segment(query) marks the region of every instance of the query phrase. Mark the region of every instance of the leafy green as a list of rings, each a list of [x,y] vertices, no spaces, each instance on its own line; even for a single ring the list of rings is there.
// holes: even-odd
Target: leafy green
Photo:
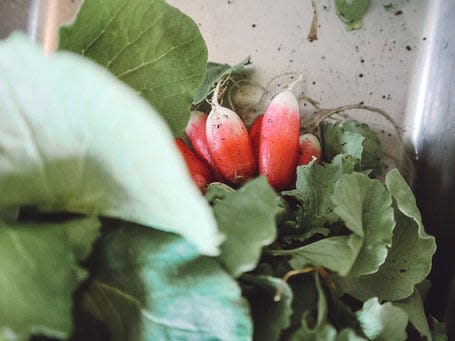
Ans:
[[[0,336],[7,340],[27,340],[31,334],[38,333],[57,338],[67,338],[72,330],[72,294],[86,276],[85,271],[78,266],[78,261],[83,261],[90,251],[93,240],[92,236],[97,234],[99,224],[96,218],[77,219],[64,223],[17,223],[10,225],[0,222],[0,290]],[[85,239],[75,238],[75,229],[81,234],[87,233],[89,237]]]
[[[239,63],[231,67],[230,65],[226,64],[221,64],[210,62],[207,65],[207,72],[204,80],[197,90],[194,96],[193,103],[194,105],[201,103],[212,91],[218,81],[233,74],[241,72],[247,65],[251,64],[251,57],[249,56],[243,60]]]
[[[396,225],[393,231],[392,245],[384,262],[376,273],[356,278],[350,277],[340,278],[340,284],[346,292],[360,300],[365,300],[375,296],[382,300],[394,301],[404,299],[413,293],[415,285],[421,282],[428,274],[431,268],[431,260],[436,248],[434,237],[427,235],[424,231],[419,212],[415,204],[415,199],[409,187],[396,169],[386,175],[386,184],[394,200],[394,213]]]
[[[106,223],[105,230],[91,259],[91,269],[92,276],[89,286],[82,294],[81,308],[79,315],[88,315],[107,326],[111,340],[251,340],[252,329],[247,302],[242,299],[239,286],[220,267],[214,259],[201,256],[194,247],[183,239],[175,235],[124,222],[110,222]],[[81,329],[88,328],[82,324]]]
[[[128,220],[183,235],[207,254],[216,255],[221,240],[210,208],[192,182],[183,160],[175,147],[173,137],[165,124],[151,108],[127,87],[96,65],[73,54],[59,53],[46,57],[23,36],[15,35],[0,44],[0,138],[0,187],[2,191],[0,198],[0,207],[12,207],[27,205],[54,210],[103,215]],[[84,4],[96,4],[96,1],[88,1]]]
[[[322,266],[332,271],[337,272],[343,276],[349,272],[355,261],[362,244],[361,239],[353,235],[350,236],[338,236],[328,237],[295,249],[287,250],[274,250],[270,252],[276,256],[291,256],[289,263],[293,269],[301,269],[307,266]]]
[[[266,177],[259,177],[247,183],[235,192],[227,193],[224,199],[218,201],[213,205],[213,209],[220,231],[224,233],[227,237],[225,241],[221,246],[221,260],[231,274],[236,277],[247,271],[253,270],[256,266],[260,258],[263,246],[271,244],[275,240],[277,232],[275,218],[280,209],[277,195],[267,182]]]
[[[342,20],[346,23],[347,30],[360,29],[364,25],[362,20],[370,8],[371,0],[335,0],[335,4],[337,13]]]
[[[278,340],[282,331],[290,326],[290,319],[292,312],[291,304],[293,299],[293,293],[289,286],[280,279],[274,277],[261,275],[257,276],[251,275],[243,275],[241,278],[243,283],[245,283],[244,294],[250,302],[251,312],[254,323],[254,339],[264,341]],[[280,286],[282,286],[282,293],[281,298],[278,302],[274,301],[275,294]]]
[[[374,340],[383,341],[396,340],[398,341],[407,339],[406,328],[408,321],[408,317],[405,311],[393,305],[389,301],[381,305],[377,298],[372,298],[365,302],[362,309],[357,314],[363,331],[368,338]]]
[[[335,187],[332,199],[335,205],[334,212],[344,221],[346,225],[356,236],[362,240],[362,246],[358,253],[357,258],[350,272],[351,276],[356,276],[368,274],[376,272],[380,265],[384,263],[388,250],[392,242],[392,232],[395,225],[391,197],[389,192],[379,181],[370,179],[367,175],[358,173],[343,175]]]
[[[359,170],[367,170],[371,169],[371,177],[376,177],[382,173],[382,150],[381,143],[377,135],[368,125],[352,120],[343,121],[335,123],[325,122],[321,125],[324,148],[323,148],[326,159],[330,160],[338,154],[348,154],[360,160],[360,166]]]
[[[230,193],[235,191],[234,189],[227,185],[223,183],[219,182],[211,182],[207,187],[205,194],[205,199],[212,205],[216,202],[222,200]]]
[[[321,266],[345,276],[349,273],[353,277],[376,272],[387,256],[387,248],[391,245],[393,228],[395,224],[391,205],[392,201],[389,193],[377,180],[373,180],[362,174],[356,172],[352,174],[343,174],[334,187],[331,202],[335,205],[333,211],[337,216],[342,218],[346,225],[354,234],[347,236],[331,236],[295,249],[287,250],[274,250],[273,255],[291,255],[290,264],[296,270],[310,265]]]
[[[398,307],[407,313],[410,322],[420,334],[422,337],[426,337],[428,341],[431,341],[432,338],[431,333],[426,316],[425,316],[423,304],[421,296],[418,290],[416,288],[412,295],[400,301],[394,302],[394,306]]]
[[[162,0],[138,0],[133,2],[126,0],[98,0],[84,2],[79,11],[76,20],[71,25],[61,28],[59,49],[71,51],[91,59],[100,64],[134,89],[146,99],[166,121],[175,135],[180,135],[187,123],[194,94],[204,78],[207,66],[207,48],[196,24],[188,17]],[[131,113],[132,109],[125,112]]]

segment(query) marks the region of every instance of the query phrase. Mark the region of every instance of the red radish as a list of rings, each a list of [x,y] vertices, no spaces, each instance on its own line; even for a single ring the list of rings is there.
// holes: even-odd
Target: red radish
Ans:
[[[284,190],[290,188],[295,181],[298,147],[300,131],[300,119],[298,102],[292,91],[296,81],[287,89],[276,96],[272,101],[264,114],[261,129],[259,151],[259,173],[267,177],[270,184],[278,191]]]
[[[212,109],[208,116],[206,126],[206,133],[209,146],[210,152],[219,170],[226,180],[233,184],[241,184],[255,175],[256,165],[252,146],[248,132],[243,122],[237,114],[230,109],[220,106],[218,102],[218,96],[220,84],[219,82],[212,97]]]
[[[254,154],[256,158],[256,160],[258,160],[259,150],[259,142],[260,134],[263,118],[264,114],[257,116],[255,120],[251,126],[250,129],[249,133],[253,148]]]
[[[321,148],[320,143],[318,139],[315,135],[307,133],[300,136],[299,139],[299,143],[298,156],[297,165],[306,165],[310,163],[314,156],[319,164],[321,162]]]
[[[198,158],[180,138],[176,138],[176,144],[181,153],[184,158],[191,176],[193,180],[203,193],[208,184],[212,182],[211,176],[209,170],[202,161],[198,159]]]
[[[222,175],[218,169],[214,160],[210,152],[207,140],[206,131],[206,123],[208,115],[200,111],[192,111],[189,121],[186,128],[185,127],[185,132],[189,139],[197,156],[204,162],[209,169],[215,181],[221,182],[224,180]]]

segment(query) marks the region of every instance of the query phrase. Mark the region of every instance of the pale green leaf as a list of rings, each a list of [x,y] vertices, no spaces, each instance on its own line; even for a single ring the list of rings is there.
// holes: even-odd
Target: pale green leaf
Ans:
[[[335,4],[337,13],[340,18],[346,23],[348,30],[356,29],[360,29],[362,26],[362,20],[368,11],[371,4],[371,0],[335,0]]]
[[[82,254],[80,250],[90,250],[93,239],[75,240],[72,230],[77,229],[82,233],[86,230],[90,235],[94,230],[98,230],[99,224],[96,218],[74,219],[65,223],[16,223],[12,225],[0,224],[0,334],[7,340],[27,340],[31,334],[43,334],[51,337],[66,338],[72,333],[72,295],[74,291],[85,277],[85,272],[77,265],[77,257],[83,260],[88,253]]]
[[[198,104],[202,102],[213,90],[217,82],[226,77],[228,77],[232,74],[238,73],[242,71],[246,65],[251,64],[251,57],[249,56],[243,60],[239,63],[231,67],[230,65],[226,64],[221,64],[210,62],[207,65],[207,71],[204,80],[197,90],[194,96],[193,104]]]
[[[15,35],[0,44],[0,148],[0,187],[3,193],[0,199],[0,207],[28,205],[43,207],[47,209],[110,216],[181,234],[207,254],[217,255],[220,237],[210,208],[192,181],[181,156],[175,147],[173,137],[166,125],[153,109],[128,88],[97,65],[73,54],[59,52],[47,58],[24,37]]]
[[[359,160],[358,170],[371,170],[371,177],[376,177],[382,173],[382,150],[381,143],[377,135],[368,125],[352,120],[345,120],[345,121],[334,123],[324,122],[322,125],[323,148],[326,159],[331,160],[336,154],[348,154]]]
[[[314,159],[310,164],[297,167],[296,189],[283,192],[282,195],[292,197],[298,200],[300,207],[298,214],[297,220],[299,227],[307,229],[310,233],[312,228],[319,228],[326,223],[333,223],[340,219],[333,211],[334,205],[331,199],[334,189],[335,184],[343,173],[352,173],[358,160],[349,155],[343,155],[339,154],[334,157],[331,163],[326,163],[320,166]]]
[[[358,317],[363,331],[368,338],[372,340],[383,341],[387,341],[394,340],[399,341],[407,339],[406,328],[408,321],[408,317],[405,311],[387,302],[381,305],[377,298],[372,298],[365,302],[362,309],[357,312]]]
[[[293,299],[293,294],[291,289],[287,283],[283,283],[281,279],[269,276],[257,275],[245,275],[241,277],[242,282],[245,283],[244,293],[250,304],[252,317],[254,324],[254,340],[269,341],[280,340],[280,333],[290,325],[290,319],[292,312],[291,304]],[[283,290],[279,302],[275,301],[274,298],[279,287]]]
[[[277,231],[275,218],[280,209],[277,195],[268,183],[265,177],[259,177],[247,183],[235,192],[228,193],[223,200],[215,202],[213,209],[220,231],[226,235],[226,240],[221,246],[221,260],[228,270],[234,277],[238,277],[243,273],[254,269],[259,261],[263,247],[270,244],[276,239]]]
[[[223,271],[215,259],[201,256],[194,247],[179,236],[124,222],[109,222],[91,259],[93,266],[91,267],[92,279],[86,291],[82,293],[82,310],[78,313],[101,322],[107,327],[112,341],[143,340],[250,340],[253,332],[247,303],[241,296],[240,289],[237,284],[227,273]],[[89,327],[80,325],[81,330]]]
[[[362,244],[362,239],[354,235],[349,236],[340,236],[328,237],[295,249],[287,250],[275,250],[270,252],[277,256],[291,256],[289,263],[294,269],[301,269],[308,266],[321,266],[344,276],[350,271],[355,261]]]
[[[187,123],[194,94],[202,81],[206,72],[207,48],[196,24],[190,18],[162,0],[88,0],[83,3],[74,22],[69,26],[61,28],[59,49],[71,51],[89,58],[100,64],[143,96],[166,121],[176,135],[180,135]]]
[[[392,245],[384,262],[377,273],[356,278],[349,277],[340,279],[340,284],[347,293],[363,301],[376,296],[381,300],[394,301],[404,299],[413,293],[415,285],[423,281],[431,269],[431,260],[436,249],[435,238],[426,234],[421,223],[420,214],[415,204],[415,199],[409,187],[396,169],[386,175],[386,182],[394,200],[394,213],[396,225],[393,231]]]
[[[355,262],[350,272],[350,276],[356,276],[368,274],[376,272],[380,265],[384,263],[388,250],[392,243],[392,232],[395,225],[393,209],[391,205],[392,201],[389,191],[377,180],[373,180],[361,173],[355,173],[351,174],[343,175],[339,181],[335,186],[335,190],[332,196],[332,200],[335,205],[334,211],[345,222],[346,226],[362,239],[362,246]]]

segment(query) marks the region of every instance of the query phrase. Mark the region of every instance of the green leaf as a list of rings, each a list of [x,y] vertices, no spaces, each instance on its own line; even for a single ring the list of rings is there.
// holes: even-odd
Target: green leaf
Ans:
[[[201,256],[194,247],[183,239],[175,235],[124,222],[110,222],[99,242],[91,260],[92,281],[82,296],[82,308],[78,316],[88,316],[103,323],[108,329],[112,341],[124,340],[250,340],[253,332],[247,303],[241,296],[240,288],[220,267],[215,259]],[[88,326],[80,326],[82,330]]]
[[[226,64],[221,64],[210,62],[207,65],[207,71],[204,80],[197,90],[194,96],[193,103],[194,105],[201,103],[213,90],[217,82],[226,77],[228,77],[232,74],[238,73],[242,71],[244,67],[251,64],[251,57],[249,56],[243,60],[239,63],[231,67],[230,65]]]
[[[389,301],[381,305],[376,297],[365,302],[362,309],[357,314],[363,331],[368,338],[373,340],[384,341],[394,340],[398,341],[407,339],[406,328],[408,321],[408,317],[405,311],[393,305]]]
[[[10,207],[26,205],[35,206],[52,210],[102,215],[131,221],[180,234],[196,245],[204,254],[217,255],[220,238],[210,207],[193,184],[183,160],[175,146],[173,137],[166,125],[151,107],[130,90],[97,65],[73,54],[59,53],[46,57],[24,37],[15,35],[0,44],[0,150],[0,187],[2,191],[0,207]],[[96,1],[85,1],[86,4],[96,4]]]
[[[348,154],[360,160],[359,170],[367,170],[371,169],[371,177],[376,177],[382,173],[382,150],[381,143],[377,135],[368,125],[352,120],[348,120],[336,123],[323,122],[322,126],[323,148],[326,159],[331,160],[336,154]]]
[[[382,148],[381,143],[377,135],[368,125],[364,123],[360,123],[354,120],[347,120],[342,123],[343,128],[348,131],[361,134],[364,138],[363,143],[362,141],[363,149],[362,156],[360,162],[360,166],[362,170],[372,169],[371,176],[374,177],[379,176],[382,172]]]
[[[345,329],[344,329],[337,335],[336,340],[337,341],[366,341],[366,339],[357,335],[352,329],[347,328]]]
[[[315,242],[311,243],[299,248],[288,250],[274,250],[270,252],[276,256],[291,256],[289,263],[293,269],[301,269],[308,266],[321,266],[332,271],[337,272],[343,276],[349,272],[355,261],[362,244],[361,239],[354,235],[349,236],[337,236],[325,238]]]
[[[379,181],[370,179],[368,176],[360,173],[354,173],[342,176],[338,183],[336,184],[332,199],[335,205],[334,212],[345,222],[346,226],[357,236],[362,239],[362,246],[355,262],[350,272],[350,276],[356,276],[368,274],[376,272],[380,265],[384,263],[388,250],[392,243],[392,235],[395,224],[391,197],[389,192]]]
[[[301,340],[328,340],[333,339],[337,332],[330,326],[326,324],[327,320],[327,301],[324,290],[323,291],[320,281],[319,276],[316,272],[314,276],[315,280],[315,284],[317,292],[317,304],[316,319],[312,322],[311,313],[309,310],[305,311],[302,317],[302,326],[298,331],[291,335],[290,340],[294,341]]]
[[[254,322],[254,340],[268,341],[279,340],[281,332],[290,325],[290,319],[292,312],[291,304],[293,299],[293,294],[291,288],[285,283],[281,279],[269,276],[243,275],[240,279],[247,285],[243,292],[250,304],[252,317]],[[275,295],[279,287],[282,287],[282,293],[281,298],[278,302],[274,301]]]
[[[356,279],[351,277],[340,278],[340,284],[347,293],[360,300],[364,300],[376,296],[381,300],[394,301],[404,299],[413,293],[415,285],[423,281],[431,269],[431,260],[436,248],[434,237],[427,235],[423,229],[419,212],[415,204],[415,199],[409,187],[396,169],[386,175],[386,183],[394,200],[394,212],[396,224],[393,233],[392,244],[385,262],[379,269],[377,273],[360,277]]]
[[[213,207],[214,212],[220,231],[224,233],[227,237],[225,241],[221,246],[221,260],[228,270],[234,277],[238,277],[243,273],[254,269],[259,261],[263,247],[272,243],[276,238],[277,231],[275,219],[276,215],[280,210],[278,198],[274,191],[267,182],[266,177],[259,177],[247,183],[238,190],[227,194],[223,200],[216,202]]]
[[[327,160],[332,160],[336,155],[341,154],[351,155],[353,157],[360,160],[362,157],[363,147],[362,143],[365,138],[360,133],[348,131],[344,129],[341,123],[336,123],[322,122],[321,129],[324,157]]]
[[[67,338],[72,330],[72,295],[74,291],[85,277],[85,271],[77,265],[77,260],[83,260],[88,253],[82,254],[81,250],[89,251],[94,238],[88,238],[84,240],[75,240],[72,231],[76,229],[82,233],[86,231],[90,235],[99,228],[98,219],[93,218],[77,219],[64,223],[44,223],[40,224],[26,223],[17,223],[10,225],[0,222],[0,289],[0,336],[7,340],[27,340],[31,334],[43,334],[51,337],[62,338]]]
[[[363,18],[370,8],[371,0],[335,0],[335,4],[337,13],[340,18],[346,23],[348,28],[355,29],[360,29],[362,26],[362,20]]]
[[[394,305],[400,308],[407,313],[410,322],[420,334],[422,337],[426,337],[428,341],[432,341],[432,336],[425,313],[423,304],[421,296],[418,290],[416,288],[412,295],[402,300],[394,302]]]
[[[300,227],[308,229],[313,227],[319,228],[327,222],[333,223],[340,219],[333,211],[334,205],[331,199],[334,189],[335,184],[343,173],[350,173],[354,170],[354,166],[358,161],[349,155],[338,155],[333,159],[331,164],[326,163],[322,166],[313,160],[310,164],[297,167],[296,189],[283,192],[282,195],[292,197],[298,200],[300,207],[298,214],[298,222]]]
[[[93,60],[111,72],[119,79],[128,84],[146,99],[166,121],[175,135],[180,135],[188,121],[194,94],[204,78],[207,66],[207,48],[196,24],[187,16],[175,8],[170,6],[163,0],[138,0],[133,2],[126,0],[93,0],[84,2],[79,11],[76,20],[70,25],[60,29],[60,38],[59,49],[77,53]]]
[[[212,182],[207,186],[205,194],[205,199],[212,205],[216,202],[222,200],[230,193],[236,191],[228,185],[220,182]]]

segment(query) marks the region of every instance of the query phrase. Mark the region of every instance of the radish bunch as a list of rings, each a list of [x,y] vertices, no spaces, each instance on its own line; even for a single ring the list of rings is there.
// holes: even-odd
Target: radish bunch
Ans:
[[[206,185],[213,181],[217,181],[237,186],[258,175],[265,176],[272,187],[279,192],[295,186],[296,166],[308,164],[315,157],[319,162],[321,158],[321,146],[316,136],[308,133],[301,135],[300,117],[298,103],[293,91],[294,82],[284,91],[276,95],[266,110],[264,114],[258,116],[251,126],[249,133],[240,117],[233,111],[218,104],[219,83],[215,90],[212,100],[212,109],[208,115],[198,111],[192,112],[191,116],[185,131],[194,153],[181,139],[177,139],[177,144],[185,160],[191,176],[203,193]]]

